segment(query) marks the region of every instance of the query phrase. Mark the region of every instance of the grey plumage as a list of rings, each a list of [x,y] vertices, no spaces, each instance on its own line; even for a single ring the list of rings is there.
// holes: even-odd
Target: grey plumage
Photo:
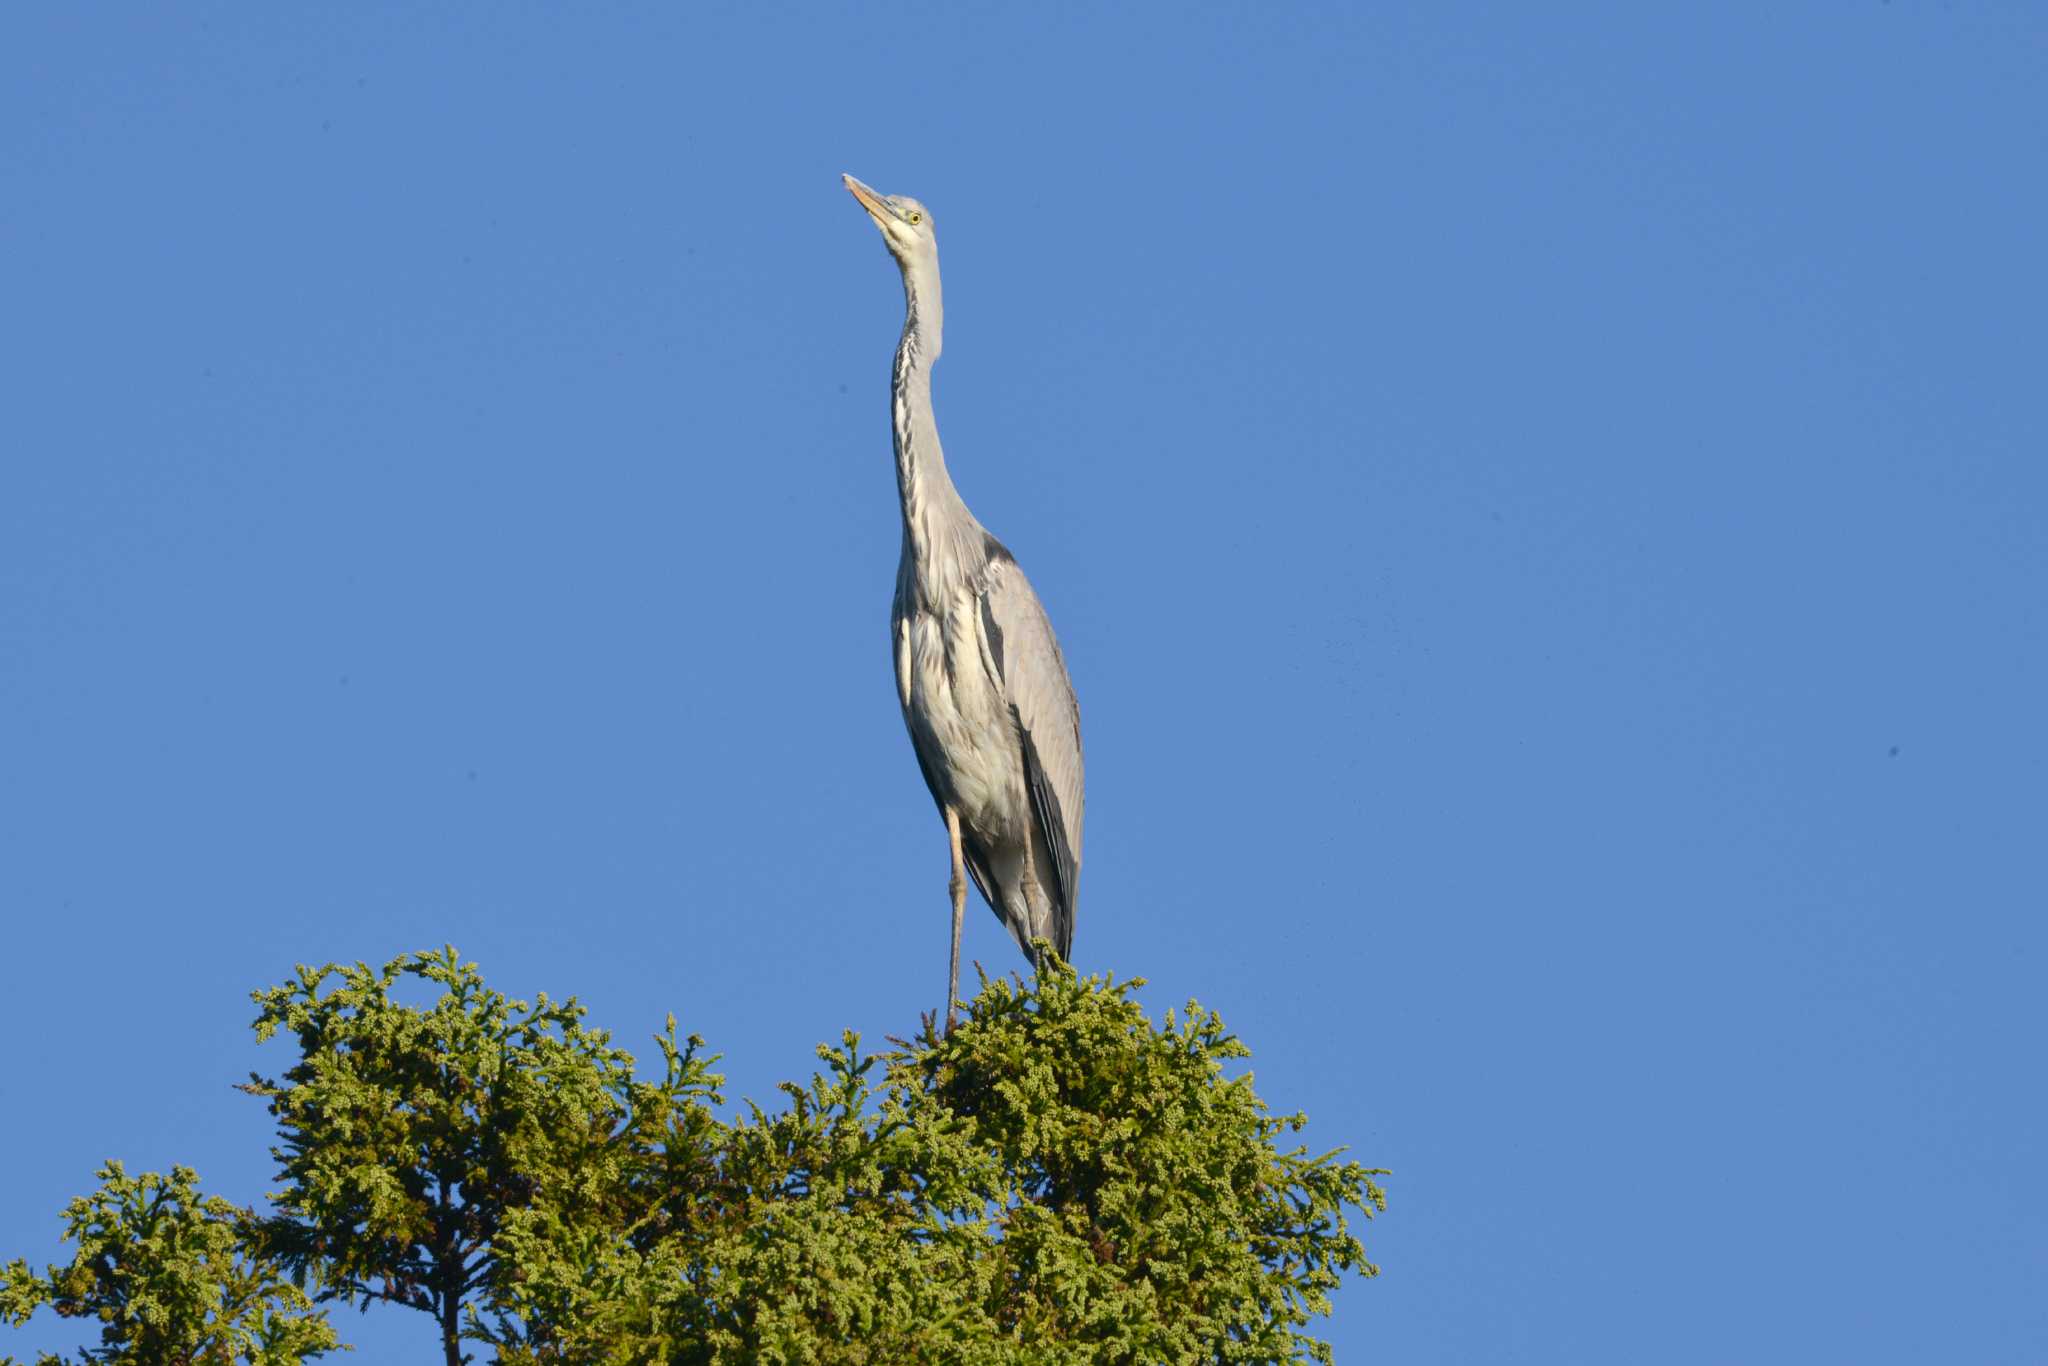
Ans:
[[[1046,939],[1063,958],[1070,955],[1081,853],[1083,768],[1077,703],[1047,615],[1015,558],[971,514],[948,475],[932,412],[930,371],[942,345],[943,304],[931,217],[915,199],[880,195],[849,175],[844,182],[874,220],[903,273],[907,314],[892,373],[892,419],[903,536],[891,622],[899,700],[918,763],[949,832],[953,861],[953,944],[946,1019],[951,1026],[966,872],[1028,956],[1033,938]]]

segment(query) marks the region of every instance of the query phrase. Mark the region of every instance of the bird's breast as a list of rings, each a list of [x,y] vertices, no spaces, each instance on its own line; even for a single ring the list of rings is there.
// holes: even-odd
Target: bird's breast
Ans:
[[[1000,679],[993,674],[978,607],[972,593],[962,591],[937,610],[917,610],[908,619],[909,699],[905,714],[917,745],[940,762],[930,764],[935,781],[945,788],[941,798],[952,803],[968,823],[994,836],[1023,786],[1022,758]]]

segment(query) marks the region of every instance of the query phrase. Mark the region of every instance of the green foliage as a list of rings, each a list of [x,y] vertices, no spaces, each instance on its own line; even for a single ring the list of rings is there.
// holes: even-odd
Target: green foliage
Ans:
[[[298,969],[296,980],[255,994],[259,1040],[287,1030],[297,1037],[301,1058],[279,1081],[254,1075],[246,1090],[266,1098],[279,1130],[277,1213],[260,1229],[265,1249],[344,1303],[383,1301],[427,1312],[438,1321],[449,1366],[464,1360],[459,1343],[481,1313],[500,1319],[500,1340],[522,1342],[525,1335],[504,1313],[512,1302],[507,1272],[494,1249],[503,1220],[544,1188],[599,1222],[615,1217],[609,1203],[660,1177],[668,1158],[661,1139],[710,1129],[716,1079],[696,1054],[700,1041],[675,1042],[673,1019],[662,1042],[669,1068],[658,1084],[636,1081],[633,1058],[583,1023],[585,1009],[575,1001],[515,1001],[485,987],[478,969],[450,949],[400,957],[376,971],[363,964]],[[439,998],[423,1009],[392,999],[392,988],[409,978],[441,988]]]
[[[661,1076],[646,1082],[575,1001],[506,999],[450,948],[370,966],[299,968],[295,980],[255,994],[258,1038],[295,1037],[300,1057],[279,1079],[251,1078],[276,1122],[280,1188],[264,1220],[198,1196],[188,1171],[130,1181],[111,1164],[101,1193],[71,1206],[78,1261],[38,1279],[17,1261],[0,1281],[0,1313],[18,1322],[42,1303],[105,1319],[105,1348],[87,1361],[285,1363],[334,1347],[331,1329],[306,1299],[395,1304],[434,1315],[448,1366],[485,1345],[504,1366],[579,1364],[1329,1362],[1329,1349],[1307,1332],[1345,1275],[1376,1275],[1350,1223],[1385,1208],[1375,1169],[1287,1144],[1303,1117],[1271,1113],[1235,1065],[1249,1054],[1215,1014],[1193,1003],[1155,1023],[1132,997],[1140,982],[1080,976],[1052,959],[1034,981],[986,980],[959,1026],[868,1055],[853,1032],[818,1050],[821,1067],[771,1110],[749,1103],[729,1117],[700,1039],[660,1033]]]
[[[1274,1115],[1226,1065],[1248,1051],[1198,1004],[1154,1027],[1122,984],[1052,965],[1031,987],[988,981],[950,1038],[933,1031],[881,1058],[861,1055],[857,1035],[819,1053],[825,1068],[806,1086],[784,1085],[789,1108],[772,1116],[754,1107],[731,1127],[723,1154],[698,1153],[696,1208],[642,1205],[629,1227],[607,1231],[548,1189],[507,1220],[498,1253],[512,1268],[521,1311],[553,1328],[546,1351],[503,1350],[500,1360],[526,1362],[1100,1362],[1329,1360],[1328,1348],[1303,1331],[1346,1271],[1376,1275],[1346,1219],[1385,1207],[1371,1169],[1276,1144],[1304,1120]]]
[[[129,1178],[120,1162],[108,1162],[97,1172],[102,1184],[93,1194],[72,1200],[65,1212],[66,1238],[78,1245],[73,1261],[37,1277],[20,1258],[0,1269],[0,1318],[19,1325],[46,1303],[62,1316],[99,1319],[101,1346],[80,1351],[80,1361],[148,1366],[244,1362],[254,1366],[285,1366],[323,1355],[339,1345],[328,1319],[273,1264],[246,1248],[246,1214],[222,1198],[201,1196],[193,1170],[176,1166],[168,1178],[152,1172]],[[42,1353],[38,1366],[64,1366],[65,1358]]]

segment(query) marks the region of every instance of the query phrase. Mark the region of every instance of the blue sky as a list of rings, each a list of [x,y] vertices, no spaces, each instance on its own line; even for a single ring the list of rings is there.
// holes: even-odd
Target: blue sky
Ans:
[[[2047,11],[2028,4],[1771,6],[1126,7],[1030,16],[1016,7],[10,6],[0,16],[0,361],[0,899],[14,1046],[1,1078],[0,1255],[58,1256],[56,1214],[102,1159],[197,1166],[210,1190],[254,1201],[270,1177],[262,1109],[229,1084],[288,1056],[253,1045],[247,992],[310,962],[456,943],[506,991],[576,993],[629,1044],[675,1014],[724,1053],[733,1092],[762,1099],[846,1025],[879,1039],[937,1003],[946,954],[945,843],[896,715],[885,629],[898,538],[884,389],[902,306],[895,271],[839,172],[932,207],[948,288],[938,419],[963,494],[1028,569],[1057,625],[1082,703],[1090,788],[1077,963],[1146,978],[1155,1010],[1198,996],[1243,1033],[1266,1097],[1395,1175],[1368,1244],[1386,1274],[1343,1291],[1327,1331],[1345,1362],[2027,1361],[2048,1353],[2043,852],[2048,767]],[[370,1361],[427,1351],[426,1319],[385,1310],[342,1325]],[[977,902],[964,951],[1006,971],[1016,952]],[[44,1321],[0,1351],[79,1341]]]

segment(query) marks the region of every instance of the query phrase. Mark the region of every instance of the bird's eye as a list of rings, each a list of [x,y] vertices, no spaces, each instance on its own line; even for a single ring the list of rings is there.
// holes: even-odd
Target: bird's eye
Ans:
[[[907,222],[914,226],[920,224],[923,217],[918,211],[910,211],[907,215]]]

